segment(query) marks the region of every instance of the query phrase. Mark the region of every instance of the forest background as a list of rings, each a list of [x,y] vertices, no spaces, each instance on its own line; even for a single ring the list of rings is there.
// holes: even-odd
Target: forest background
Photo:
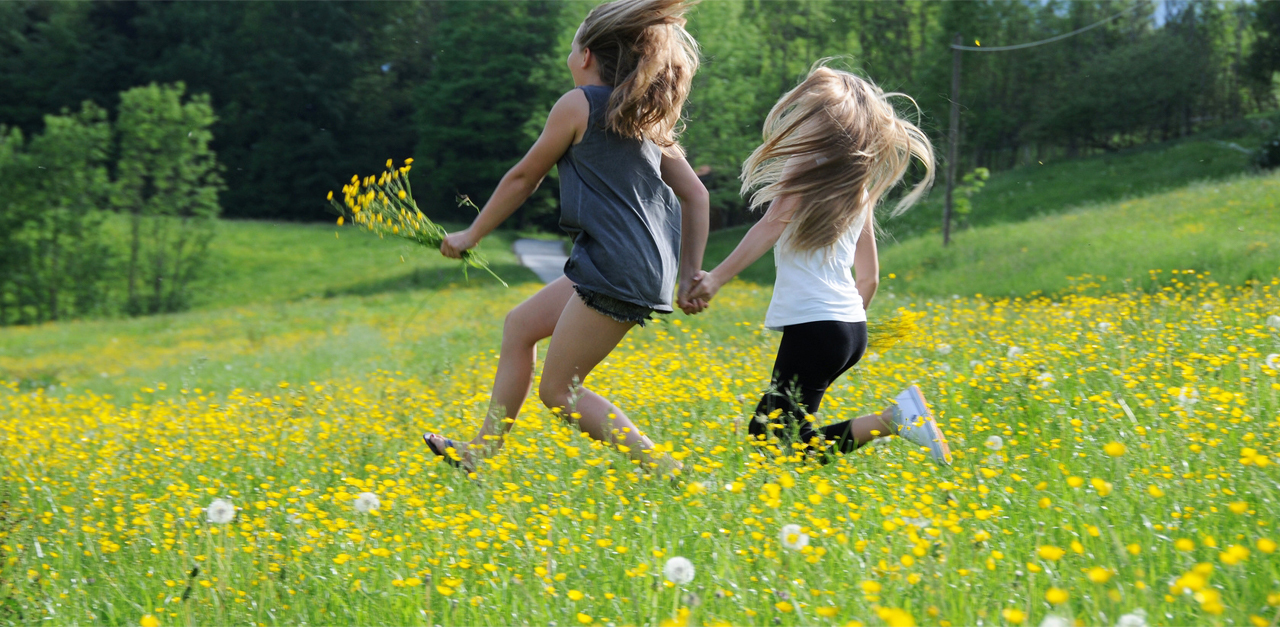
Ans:
[[[208,233],[199,226],[215,217],[307,221],[325,219],[323,197],[353,174],[376,171],[387,158],[416,158],[414,186],[420,206],[435,220],[460,221],[468,216],[454,201],[459,193],[483,200],[536,136],[552,102],[572,85],[563,65],[574,32],[593,0],[499,2],[303,2],[295,3],[9,2],[0,4],[0,150],[1,231],[0,325],[101,313],[106,268],[128,278],[119,309],[128,315],[182,309]],[[704,60],[689,103],[683,144],[713,195],[713,228],[749,222],[737,190],[738,165],[756,144],[769,107],[820,57],[840,57],[835,63],[915,98],[922,126],[945,148],[954,35],[968,45],[1004,45],[1054,37],[1124,11],[1123,17],[1059,43],[1007,53],[962,55],[960,173],[1100,153],[1186,136],[1197,129],[1276,108],[1271,74],[1280,66],[1280,11],[1275,3],[1120,0],[959,2],[808,0],[705,0],[691,12],[689,27],[702,45]],[[509,223],[513,228],[554,230],[558,209],[555,173]],[[111,263],[99,234],[124,229],[111,237],[132,242],[120,260]],[[131,221],[98,228],[113,213]]]

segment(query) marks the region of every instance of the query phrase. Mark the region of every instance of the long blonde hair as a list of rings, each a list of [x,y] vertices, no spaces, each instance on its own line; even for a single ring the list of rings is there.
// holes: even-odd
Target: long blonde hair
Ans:
[[[822,249],[834,243],[849,229],[863,210],[874,226],[874,207],[903,177],[914,156],[925,166],[925,176],[898,203],[890,215],[897,216],[919,200],[934,180],[934,152],[928,137],[915,125],[899,116],[888,99],[900,95],[915,103],[905,94],[886,93],[869,81],[847,72],[824,67],[825,60],[817,62],[805,80],[777,101],[765,121],[762,144],[745,160],[741,174],[743,195],[754,189],[750,203],[754,209],[785,195],[797,195],[801,199],[790,221],[797,223],[790,244],[798,250]]]
[[[682,128],[681,112],[699,64],[698,44],[685,29],[685,13],[691,4],[685,0],[615,0],[595,7],[584,20],[576,37],[580,49],[590,50],[597,60],[602,81],[614,87],[606,115],[608,129],[625,137],[652,141],[669,153],[683,155],[676,139]]]

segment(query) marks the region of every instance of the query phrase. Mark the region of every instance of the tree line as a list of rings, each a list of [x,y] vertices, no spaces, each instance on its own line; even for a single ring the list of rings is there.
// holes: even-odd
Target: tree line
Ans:
[[[354,173],[369,174],[388,158],[416,158],[414,185],[424,209],[435,219],[468,219],[454,200],[461,193],[482,201],[535,138],[553,101],[572,86],[562,61],[591,0],[511,0],[499,2],[59,2],[0,2],[0,123],[30,136],[58,133],[46,117],[68,108],[86,129],[122,112],[126,92],[141,85],[182,83],[211,108],[209,149],[218,155],[225,185],[215,202],[226,217],[303,220],[323,219],[323,196]],[[962,59],[960,170],[1006,168],[1034,160],[1112,150],[1185,135],[1198,127],[1275,106],[1271,76],[1280,64],[1280,17],[1275,4],[1136,0],[1039,0],[962,2],[810,0],[712,0],[691,11],[689,28],[702,44],[704,63],[690,99],[684,145],[712,192],[716,227],[745,221],[736,185],[737,166],[756,144],[767,109],[821,57],[837,57],[835,64],[865,74],[887,90],[911,95],[900,106],[915,111],[940,148],[945,141],[953,36],[968,44],[996,46],[1044,39],[1125,11],[1123,17],[1061,42],[1007,53],[964,52]],[[517,226],[554,228],[558,209],[553,179],[515,216]],[[118,141],[102,145],[108,178],[117,177]]]

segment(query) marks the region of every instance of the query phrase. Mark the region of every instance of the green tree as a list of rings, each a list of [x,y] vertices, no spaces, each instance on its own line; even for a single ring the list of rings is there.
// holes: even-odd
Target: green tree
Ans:
[[[1254,92],[1263,94],[1268,103],[1274,102],[1273,83],[1273,75],[1280,70],[1280,0],[1265,0],[1257,4],[1255,21],[1253,27],[1255,38],[1244,68],[1244,72]]]
[[[531,118],[543,116],[559,94],[531,79],[554,51],[559,35],[558,2],[445,2],[431,77],[418,91],[417,110],[418,148],[415,187],[420,205],[438,219],[470,219],[469,210],[459,209],[454,201],[456,194],[471,195],[478,203],[495,188],[500,178],[530,147],[526,127]]]
[[[116,125],[120,152],[115,185],[115,203],[130,219],[129,255],[125,265],[127,288],[125,311],[133,315],[181,310],[189,303],[191,287],[213,235],[214,221],[219,212],[218,193],[222,186],[218,163],[209,146],[215,117],[207,95],[195,95],[183,104],[184,84],[168,86],[150,85],[123,92]]]
[[[0,144],[0,191],[7,199],[5,210],[0,213],[0,265],[5,271],[0,279],[0,324],[26,324],[105,312],[111,253],[100,227],[106,214],[109,185],[105,166],[111,133],[104,109],[86,102],[79,113],[45,116],[45,129],[25,146],[19,130],[9,130]]]

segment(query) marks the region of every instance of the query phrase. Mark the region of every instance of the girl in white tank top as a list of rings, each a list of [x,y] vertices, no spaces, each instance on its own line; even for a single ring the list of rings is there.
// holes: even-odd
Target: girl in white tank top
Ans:
[[[863,299],[857,288],[851,269],[855,263],[857,244],[865,223],[865,212],[861,212],[847,231],[828,247],[820,250],[799,251],[789,244],[796,231],[796,222],[788,223],[773,247],[776,271],[775,289],[765,320],[766,327],[777,332],[790,325],[827,320],[855,323],[866,321]]]
[[[949,465],[951,458],[944,434],[932,416],[920,390],[912,384],[880,413],[818,427],[813,418],[829,385],[859,360],[867,347],[866,310],[875,294],[879,274],[873,210],[888,190],[900,181],[913,157],[925,165],[926,175],[898,204],[897,213],[912,205],[933,181],[933,153],[927,137],[916,127],[898,116],[879,87],[854,75],[817,65],[800,85],[782,97],[765,120],[764,142],[743,165],[743,192],[753,190],[752,207],[768,204],[768,210],[726,260],[710,272],[697,273],[690,298],[700,303],[711,301],[721,286],[773,247],[777,271],[773,296],[765,319],[766,327],[783,332],[772,375],[772,383],[758,405],[749,431],[762,446],[773,432],[784,444],[777,452],[792,453],[791,443],[799,442],[825,462],[829,450],[848,452],[876,438],[895,435],[926,448],[935,463]]]

